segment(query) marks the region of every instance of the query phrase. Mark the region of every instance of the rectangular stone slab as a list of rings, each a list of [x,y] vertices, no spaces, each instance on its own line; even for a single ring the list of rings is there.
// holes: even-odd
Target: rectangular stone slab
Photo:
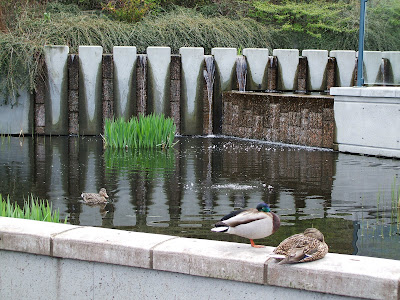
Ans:
[[[175,272],[193,275],[225,279],[246,282],[263,284],[265,275],[264,272],[264,264],[268,258],[273,249],[272,247],[260,248],[253,248],[248,244],[232,243],[208,240],[184,238],[181,238],[168,241],[155,247],[153,251],[153,268],[159,270]]]

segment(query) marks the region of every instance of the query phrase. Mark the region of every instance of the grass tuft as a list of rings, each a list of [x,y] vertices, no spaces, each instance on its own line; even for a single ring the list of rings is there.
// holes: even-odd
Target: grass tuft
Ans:
[[[26,219],[58,223],[61,223],[59,210],[53,210],[52,205],[47,202],[49,201],[44,202],[38,198],[34,198],[33,195],[28,196],[28,200],[24,202],[24,206],[22,208],[16,203],[11,203],[9,196],[7,196],[7,199],[3,199],[2,195],[0,193],[0,217],[8,217]],[[67,219],[63,222],[66,223]]]
[[[171,148],[174,144],[174,139],[176,130],[176,126],[171,118],[165,118],[164,115],[151,114],[146,116],[132,117],[129,121],[125,121],[122,117],[117,119],[106,119],[104,129],[104,134],[103,139],[105,148],[125,149],[130,148],[135,149],[148,148],[146,149],[161,148]]]

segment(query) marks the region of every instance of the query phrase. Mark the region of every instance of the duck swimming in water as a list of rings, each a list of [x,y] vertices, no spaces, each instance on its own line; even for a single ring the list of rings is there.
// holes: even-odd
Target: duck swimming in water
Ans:
[[[324,236],[318,229],[314,228],[307,228],[304,233],[298,234],[293,235],[289,237],[282,241],[274,251],[277,256],[271,255],[271,256],[277,259],[281,259],[280,264],[286,264],[308,262],[320,259],[324,257],[328,252],[328,246],[324,240]]]
[[[250,239],[251,245],[253,247],[260,248],[265,246],[256,245],[253,240],[263,238],[273,234],[280,228],[280,217],[271,211],[269,206],[265,203],[259,203],[256,208],[244,209],[234,211],[223,217],[220,221],[216,223],[214,228],[210,231],[219,232],[224,232]]]
[[[88,204],[99,204],[106,203],[109,201],[105,198],[109,198],[105,188],[101,188],[98,194],[96,193],[82,193],[81,196],[82,197],[84,202]]]

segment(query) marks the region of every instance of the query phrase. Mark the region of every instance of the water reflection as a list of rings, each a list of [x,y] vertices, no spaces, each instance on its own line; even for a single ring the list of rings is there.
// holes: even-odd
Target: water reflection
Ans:
[[[328,151],[275,145],[259,142],[225,138],[181,137],[174,149],[169,151],[125,152],[117,153],[104,149],[100,137],[41,137],[20,139],[16,137],[2,140],[0,147],[0,192],[20,204],[29,193],[52,202],[54,207],[59,208],[62,217],[69,216],[70,223],[201,238],[247,242],[239,237],[210,233],[210,227],[222,216],[235,208],[252,207],[263,201],[271,204],[272,209],[281,216],[282,226],[276,234],[259,241],[264,244],[275,246],[286,237],[312,226],[319,228],[325,235],[331,252],[355,254],[400,259],[399,229],[397,221],[398,212],[391,194],[394,181],[397,194],[400,160],[350,155]],[[87,206],[80,201],[81,192],[97,192],[101,187],[105,187],[112,201],[104,206]],[[268,185],[274,186],[273,190],[267,189]]]

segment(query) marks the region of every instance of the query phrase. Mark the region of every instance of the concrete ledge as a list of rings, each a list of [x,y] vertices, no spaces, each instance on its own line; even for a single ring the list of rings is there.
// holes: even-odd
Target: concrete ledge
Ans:
[[[345,87],[341,88],[331,88],[331,95],[334,95],[334,113],[336,129],[335,141],[336,147],[339,151],[371,155],[394,157],[400,158],[400,135],[398,129],[400,125],[400,87]]]
[[[51,283],[60,293],[60,287],[67,284],[63,280],[78,281],[74,289],[82,289],[82,294],[74,290],[75,296],[92,295],[89,285],[93,285],[94,280],[85,278],[88,274],[95,277],[96,282],[102,283],[121,294],[120,287],[113,286],[119,279],[113,277],[121,272],[125,274],[123,288],[129,292],[131,284],[125,280],[140,281],[141,296],[146,293],[145,286],[151,291],[155,287],[149,278],[159,278],[154,282],[164,282],[168,277],[172,285],[179,277],[190,285],[211,279],[216,280],[225,279],[221,284],[235,282],[251,293],[257,290],[262,293],[260,287],[264,287],[266,293],[272,289],[290,294],[292,299],[296,296],[314,298],[331,298],[335,295],[376,299],[399,299],[400,261],[338,254],[329,254],[323,259],[315,262],[295,265],[278,265],[269,255],[274,248],[256,249],[244,244],[184,238],[162,235],[50,223],[0,217],[0,252],[8,257],[12,256],[13,265],[25,265],[32,272],[39,270],[45,271],[46,276],[50,274],[48,268],[55,268],[51,281],[43,278],[48,290]],[[25,268],[16,267],[13,272],[1,273],[0,280],[6,287],[13,282],[11,277],[16,277],[14,282],[19,282],[19,277],[24,276],[23,284],[29,286],[40,284],[37,278],[24,275]],[[38,257],[38,264],[47,264],[47,268],[29,267]],[[34,256],[21,255],[20,252],[39,254]],[[1,295],[12,295],[5,288]],[[141,273],[140,278],[132,275]],[[94,271],[100,268],[100,273]],[[91,267],[88,263],[96,264]],[[106,293],[104,287],[100,289]]]

